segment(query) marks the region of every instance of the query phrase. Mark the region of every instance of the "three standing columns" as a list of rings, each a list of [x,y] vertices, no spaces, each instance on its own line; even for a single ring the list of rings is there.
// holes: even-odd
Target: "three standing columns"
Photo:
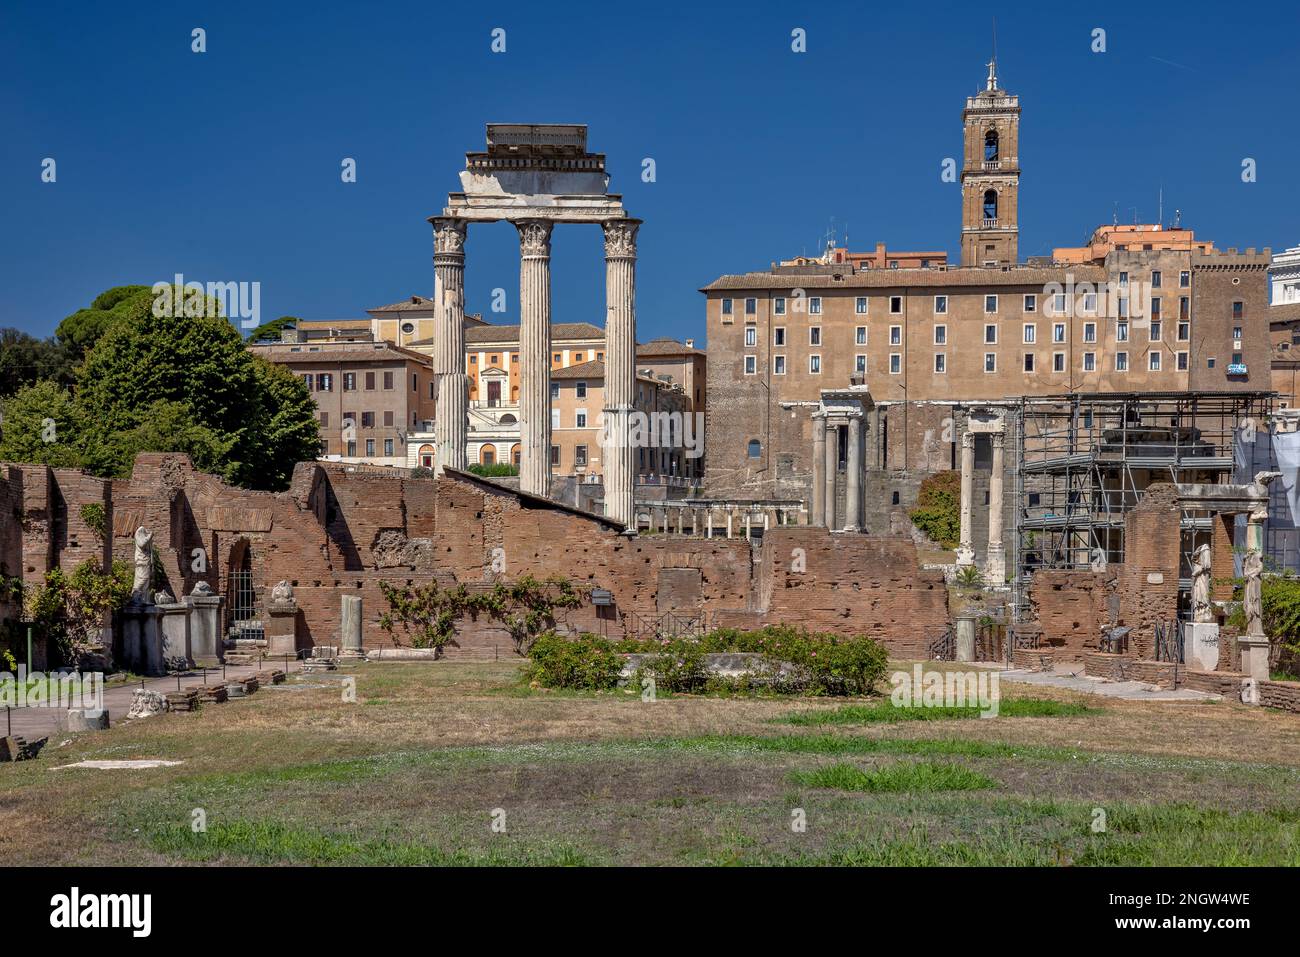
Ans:
[[[550,290],[550,258],[552,223],[544,220],[523,220],[515,223],[520,238],[520,359],[521,363],[520,420],[521,437],[520,482],[521,491],[541,496],[550,496],[551,415],[550,408],[551,301]]]
[[[606,516],[634,531],[634,459],[631,438],[632,414],[634,410],[636,330],[635,296],[636,237],[641,220],[621,219],[603,222],[605,243],[607,316],[606,320],[604,438],[604,495]]]
[[[436,445],[435,471],[439,475],[446,466],[463,471],[467,465],[468,401],[469,387],[465,367],[464,328],[464,248],[468,222],[459,218],[434,217],[435,314],[434,345],[432,364],[436,387],[435,439]]]

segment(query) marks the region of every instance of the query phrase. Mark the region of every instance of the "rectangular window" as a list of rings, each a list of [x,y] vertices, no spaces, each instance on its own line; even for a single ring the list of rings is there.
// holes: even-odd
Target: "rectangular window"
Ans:
[[[867,314],[868,308],[868,301],[867,297],[862,296],[856,297],[855,304],[855,310],[856,314],[863,315]]]
[[[1189,341],[1190,335],[1190,323],[1186,322],[1179,322],[1177,325],[1177,337],[1178,341]]]
[[[1036,312],[1037,298],[1035,294],[1026,294],[1024,297],[1024,312],[1028,313],[1032,313]]]
[[[1152,319],[1159,319],[1161,316],[1162,305],[1161,304],[1162,300],[1158,297],[1152,298],[1150,311]]]
[[[1116,352],[1115,359],[1115,371],[1128,371],[1128,353],[1124,351]]]
[[[1024,356],[1024,372],[1029,373],[1034,372],[1035,366],[1035,354],[1031,353],[1026,353]]]
[[[1186,371],[1188,368],[1188,352],[1178,352],[1176,358],[1177,358],[1177,362],[1176,366],[1178,371]]]
[[[1126,319],[1129,315],[1129,301],[1128,297],[1118,297],[1118,316]]]
[[[1091,343],[1096,342],[1096,323],[1084,323],[1083,340],[1086,343]]]
[[[996,372],[996,353],[985,353],[984,358],[984,369],[985,373],[992,373]]]
[[[946,315],[948,311],[948,297],[945,295],[936,295],[934,298],[934,314],[939,315]]]
[[[1083,355],[1083,362],[1082,367],[1084,372],[1090,372],[1095,371],[1096,366],[1095,359],[1095,353],[1091,352],[1085,352]]]
[[[897,325],[889,326],[889,345],[894,346],[901,345],[902,337],[902,327]]]
[[[757,343],[757,331],[756,327],[751,326],[744,329],[745,347],[754,347]]]
[[[1241,340],[1243,327],[1239,326],[1234,326],[1232,332],[1232,338],[1235,340]]]
[[[373,371],[365,373],[365,389],[368,391],[373,391],[376,387],[376,375]]]
[[[1179,320],[1190,320],[1190,298],[1185,296],[1179,298]]]
[[[580,380],[575,383],[575,395],[577,399],[586,399],[588,388],[587,382],[584,380]]]
[[[356,457],[357,453],[357,445],[355,440],[348,440],[346,443],[346,455],[349,457]]]
[[[576,445],[574,452],[574,462],[575,468],[586,468],[588,459],[588,447],[585,445]]]
[[[322,391],[327,392],[332,391],[333,378],[332,374],[324,373],[317,376],[317,391]]]
[[[1151,282],[1150,284],[1152,288],[1161,288],[1162,284],[1162,273],[1158,270],[1153,270],[1151,273]]]
[[[1117,341],[1123,342],[1128,341],[1129,325],[1126,321],[1117,321],[1116,336]]]
[[[375,424],[375,415],[373,411],[368,411],[361,414],[361,424],[363,428],[373,428]]]
[[[757,298],[750,297],[745,299],[745,314],[748,316],[756,315],[757,309]]]
[[[863,326],[857,326],[855,333],[855,344],[860,345],[865,345],[867,342],[867,327]]]
[[[778,375],[784,375],[786,371],[786,357],[782,355],[773,356],[773,374]]]
[[[752,355],[746,355],[744,358],[744,375],[752,375],[756,374],[756,356]]]
[[[1053,327],[1053,343],[1062,343],[1066,342],[1066,325],[1063,323],[1056,323]]]
[[[774,337],[773,342],[774,346],[781,347],[786,344],[786,331],[785,327],[774,327]]]
[[[891,296],[889,301],[890,303],[890,313],[896,315],[901,314],[903,310],[902,305],[903,301],[903,297],[899,296]]]
[[[559,467],[561,463],[561,454],[559,446],[552,445],[550,451],[550,463],[552,467]]]
[[[1055,352],[1053,355],[1053,372],[1059,373],[1065,371],[1066,365],[1066,354],[1062,352]]]
[[[994,324],[987,324],[984,328],[984,344],[996,344],[998,327]]]
[[[867,356],[863,354],[858,354],[855,358],[855,371],[860,374],[865,374],[866,372]]]
[[[342,383],[344,391],[356,391],[356,373],[346,372],[342,374]]]
[[[1034,344],[1036,341],[1036,324],[1028,323],[1023,325],[1023,343],[1028,344]]]
[[[934,328],[934,345],[946,345],[947,341],[946,334],[946,325],[936,325]]]
[[[314,386],[315,378],[314,374],[308,373],[300,375],[309,392],[310,391],[314,391]]]
[[[550,385],[550,393],[552,401],[558,400],[560,396],[560,386],[558,382],[552,381]]]
[[[1067,301],[1066,294],[1062,293],[1053,294],[1053,306],[1052,304],[1053,313],[1057,315],[1062,315],[1066,314],[1067,308]]]
[[[891,353],[889,359],[889,368],[891,374],[901,374],[901,354],[897,353]]]
[[[391,410],[386,410],[383,414],[383,426],[391,428],[394,424],[394,412]]]
[[[821,326],[809,326],[809,346],[821,346]]]
[[[418,377],[416,374],[412,374],[411,380],[412,382],[412,391],[418,393]]]
[[[329,425],[329,412],[321,412],[319,418],[319,422],[321,427],[327,428]]]
[[[1122,288],[1127,288],[1129,284],[1129,275],[1127,271],[1121,271],[1119,274],[1119,286]]]
[[[783,297],[778,297],[773,300],[773,311],[775,315],[786,315],[786,299]]]
[[[1180,288],[1189,288],[1191,275],[1189,271],[1181,271],[1179,277],[1179,284]]]
[[[551,408],[551,424],[553,430],[558,430],[560,427],[560,410],[557,408]]]
[[[819,297],[811,297],[809,300],[809,313],[812,315],[820,315],[822,312],[822,299]]]
[[[814,354],[809,356],[809,374],[820,374],[821,370],[821,359],[820,355]]]
[[[374,439],[365,439],[365,455],[368,457],[372,457],[375,455],[376,443]]]
[[[384,390],[392,390],[394,387],[394,373],[391,371],[385,371],[383,374],[383,386]]]
[[[730,298],[725,298],[721,300],[721,315],[725,317],[733,315],[733,300]]]
[[[583,409],[575,410],[575,427],[581,429],[587,427],[587,412]]]
[[[1149,328],[1149,339],[1152,341],[1160,341],[1162,334],[1162,324],[1157,321],[1151,321]]]
[[[1161,353],[1157,350],[1153,350],[1148,353],[1149,361],[1149,371],[1160,371],[1161,367]]]
[[[394,439],[384,439],[384,455],[387,457],[393,457],[394,453]]]
[[[984,312],[987,314],[996,314],[998,311],[998,295],[986,295],[984,299]]]
[[[1098,306],[1098,299],[1096,293],[1086,293],[1084,297],[1084,312],[1087,314],[1096,314]]]
[[[934,357],[934,372],[938,374],[946,373],[946,355],[943,353],[936,353]]]

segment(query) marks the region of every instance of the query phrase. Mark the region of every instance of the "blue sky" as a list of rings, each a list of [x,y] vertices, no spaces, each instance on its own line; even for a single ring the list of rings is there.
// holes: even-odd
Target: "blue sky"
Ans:
[[[1154,220],[1162,184],[1166,221],[1180,208],[1183,223],[1225,248],[1300,244],[1299,5],[1202,3],[1044,4],[904,4],[444,3],[38,3],[10,0],[0,12],[0,218],[0,324],[43,335],[105,287],[170,279],[261,282],[263,317],[337,318],[433,288],[429,215],[439,211],[468,150],[482,150],[486,122],[586,122],[590,148],[607,154],[612,188],[642,220],[638,282],[639,335],[705,336],[700,286],[725,273],[766,267],[773,259],[814,251],[832,222],[853,248],[958,248],[959,187],[940,181],[942,159],[961,156],[960,108],[981,86],[990,49],[990,14],[996,15],[1001,80],[1022,103],[1021,255],[1081,242],[1102,221]],[[555,321],[602,321],[604,290],[600,230],[569,225],[555,233],[552,284]],[[472,228],[467,249],[467,307],[497,321],[517,321],[518,257],[515,230],[498,224]],[[340,182],[342,158],[357,159],[358,182]],[[507,313],[488,312],[496,287],[507,289]],[[194,27],[207,29],[207,53],[189,50]],[[807,53],[790,51],[795,27],[807,30]],[[1245,157],[1257,160],[1257,183],[1240,181]],[[1106,29],[1107,52],[1090,51],[1093,28]],[[506,30],[506,53],[491,53],[491,30]],[[46,156],[57,161],[57,183],[39,179]],[[656,161],[657,182],[640,181],[645,156]]]

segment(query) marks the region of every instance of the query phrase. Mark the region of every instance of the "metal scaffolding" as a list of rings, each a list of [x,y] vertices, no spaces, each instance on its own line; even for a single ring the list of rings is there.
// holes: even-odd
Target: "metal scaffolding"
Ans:
[[[1039,568],[1098,568],[1125,560],[1124,528],[1126,516],[1152,484],[1224,484],[1233,481],[1235,436],[1242,427],[1262,429],[1271,410],[1272,392],[1172,392],[1168,393],[1096,393],[1021,398],[1017,413],[1015,468],[1015,532],[1014,599],[1018,618],[1024,612],[1029,578]],[[1180,589],[1190,589],[1190,556],[1200,544],[1209,542],[1213,522],[1210,514],[1185,508],[1181,520],[1182,535]]]

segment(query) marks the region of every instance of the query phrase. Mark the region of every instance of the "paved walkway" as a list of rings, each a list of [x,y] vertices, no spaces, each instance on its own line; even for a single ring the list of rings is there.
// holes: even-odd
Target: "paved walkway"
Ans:
[[[1058,663],[1054,672],[1042,672],[1019,670],[1008,670],[1001,673],[1004,680],[1027,684],[1057,687],[1122,699],[1148,701],[1198,701],[1219,700],[1221,696],[1185,688],[1173,690],[1138,681],[1111,681],[1084,675],[1084,666],[1082,662]]]
[[[59,732],[59,722],[66,712],[61,708],[27,707],[10,709],[7,715],[4,708],[0,708],[0,735],[12,734],[21,736],[30,741]],[[132,682],[106,684],[104,691],[104,706],[110,713],[110,727],[126,719],[134,692],[142,687],[164,694],[178,690],[177,674],[172,674],[165,677],[143,679]],[[229,665],[223,671],[227,680],[251,675],[264,670],[298,671],[302,663],[298,661],[290,661],[287,668],[284,659],[266,659],[262,665]],[[200,669],[180,673],[180,687],[184,688],[205,683]],[[222,683],[223,670],[210,668],[206,673],[206,684]]]

